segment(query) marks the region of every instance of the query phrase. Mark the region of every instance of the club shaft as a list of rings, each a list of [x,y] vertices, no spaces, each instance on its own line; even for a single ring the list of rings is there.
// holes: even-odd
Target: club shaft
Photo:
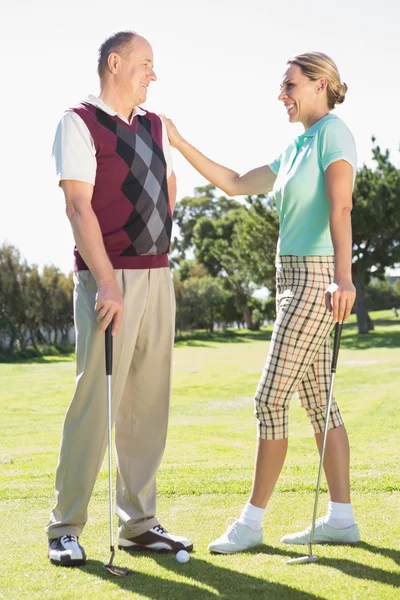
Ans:
[[[314,541],[316,519],[317,513],[321,479],[326,446],[327,436],[328,432],[331,408],[333,393],[335,375],[337,364],[339,350],[342,330],[342,323],[336,323],[335,328],[333,353],[331,370],[331,374],[328,401],[326,411],[322,446],[321,450],[315,496],[314,506],[309,545],[309,556],[312,556],[312,545]]]
[[[107,408],[108,430],[108,472],[109,494],[109,516],[110,538],[110,543],[111,553],[114,549],[113,515],[113,503],[112,480],[112,427],[111,394],[111,375],[107,375]]]
[[[320,459],[318,473],[316,488],[314,505],[312,521],[312,525],[309,546],[309,555],[312,556],[312,545],[314,541],[315,528],[317,513],[319,496],[322,471],[323,464],[325,453],[326,443],[329,424],[330,413],[333,393],[334,378],[335,376],[332,371],[331,376],[328,402],[326,412],[324,430],[322,447],[320,455]]]

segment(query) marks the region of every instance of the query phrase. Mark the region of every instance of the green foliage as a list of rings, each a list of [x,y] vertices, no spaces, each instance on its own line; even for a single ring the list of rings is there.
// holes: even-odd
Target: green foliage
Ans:
[[[274,289],[274,268],[276,245],[278,234],[278,222],[276,213],[262,196],[246,198],[246,204],[223,197],[215,197],[215,187],[210,185],[195,189],[195,195],[191,198],[184,198],[177,206],[175,216],[182,236],[174,241],[174,249],[181,259],[177,261],[182,270],[181,282],[187,275],[187,264],[186,260],[188,253],[192,253],[199,264],[204,266],[210,276],[223,280],[224,288],[234,294],[236,300],[233,305],[230,294],[225,295],[225,301],[231,304],[220,311],[222,319],[226,320],[228,312],[233,318],[235,312],[240,311],[241,315],[240,320],[250,329],[260,326],[252,318],[251,304],[253,292],[257,286],[267,286]]]
[[[222,314],[224,302],[228,294],[224,288],[221,280],[220,280],[207,275],[202,277],[190,277],[183,281],[180,286],[176,286],[177,308],[176,323],[177,321],[177,329],[181,331],[186,329],[195,328],[204,328],[211,332],[213,331],[215,323],[223,320]]]
[[[36,265],[30,266],[22,259],[18,250],[12,246],[4,245],[0,249],[0,349],[6,350],[10,355],[14,355],[16,350],[23,354],[27,347],[31,345],[36,353],[40,352],[39,345],[48,344],[57,344],[60,333],[62,342],[67,342],[68,332],[73,323],[72,299],[73,293],[73,285],[72,276],[67,277],[54,266],[46,266],[41,275]]]
[[[353,197],[353,264],[355,272],[364,272],[366,284],[371,276],[371,268],[374,267],[374,276],[383,275],[386,267],[392,266],[400,260],[400,170],[396,168],[390,160],[388,149],[383,153],[378,145],[372,148],[373,158],[377,167],[373,170],[364,165],[357,173]]]
[[[371,284],[366,287],[366,302],[368,310],[382,310],[396,308],[400,309],[400,282],[397,282],[398,285],[391,286],[385,281],[380,281],[374,284]]]
[[[275,291],[275,260],[279,229],[279,222],[277,213],[267,201],[264,196],[256,196],[246,198],[246,207],[240,220],[235,226],[235,235],[232,241],[232,245],[236,255],[240,257],[241,271],[258,287],[267,287],[270,291]]]
[[[388,151],[382,152],[377,144],[372,151],[376,166],[374,170],[364,165],[357,173],[353,197],[353,277],[357,291],[356,309],[359,329],[359,333],[367,333],[370,328],[365,297],[365,287],[368,283],[373,272],[374,276],[383,276],[385,268],[393,266],[400,261],[400,170],[395,167],[390,160]]]

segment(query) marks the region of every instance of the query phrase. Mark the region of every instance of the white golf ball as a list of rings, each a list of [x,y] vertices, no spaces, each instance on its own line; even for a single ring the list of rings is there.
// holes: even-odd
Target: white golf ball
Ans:
[[[177,552],[176,557],[177,562],[181,563],[185,563],[189,562],[190,558],[190,557],[189,553],[185,550],[181,550]]]

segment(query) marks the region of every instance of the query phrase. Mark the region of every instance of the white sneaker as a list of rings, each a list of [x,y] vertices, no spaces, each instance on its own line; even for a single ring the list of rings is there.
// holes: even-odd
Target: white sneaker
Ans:
[[[171,534],[160,525],[157,525],[140,535],[128,538],[122,537],[120,529],[118,540],[118,545],[119,549],[130,550],[151,550],[161,552],[176,552],[180,550],[185,550],[189,552],[193,549],[193,543],[189,540],[183,537]]]
[[[208,548],[211,552],[227,554],[231,554],[244,551],[263,543],[263,530],[255,531],[235,519],[233,523],[229,525],[224,534],[209,544]],[[229,518],[227,522],[228,525]]]
[[[331,544],[354,544],[360,542],[360,536],[357,524],[343,529],[336,529],[331,527],[321,518],[316,521],[314,536],[314,544],[320,544],[324,543]],[[303,531],[284,536],[281,540],[282,543],[293,544],[308,544],[310,540],[311,530],[311,526]]]
[[[48,552],[48,556],[52,564],[60,566],[76,566],[85,564],[86,560],[86,556],[83,547],[79,544],[77,536],[69,535],[66,535],[49,540]]]

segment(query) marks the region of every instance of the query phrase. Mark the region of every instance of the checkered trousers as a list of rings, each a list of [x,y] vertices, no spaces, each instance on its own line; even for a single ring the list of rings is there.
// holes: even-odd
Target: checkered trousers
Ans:
[[[301,406],[304,407],[311,421],[315,433],[323,432],[329,393],[331,370],[330,335],[334,325],[332,315],[324,304],[325,291],[334,278],[334,268],[333,257],[308,256],[304,257],[290,256],[280,256],[277,260],[277,315],[267,359],[255,396],[255,413],[258,420],[258,434],[261,439],[283,439],[288,437],[288,411],[291,397],[297,390]],[[333,397],[330,414],[329,429],[341,426],[343,422],[337,405]]]

